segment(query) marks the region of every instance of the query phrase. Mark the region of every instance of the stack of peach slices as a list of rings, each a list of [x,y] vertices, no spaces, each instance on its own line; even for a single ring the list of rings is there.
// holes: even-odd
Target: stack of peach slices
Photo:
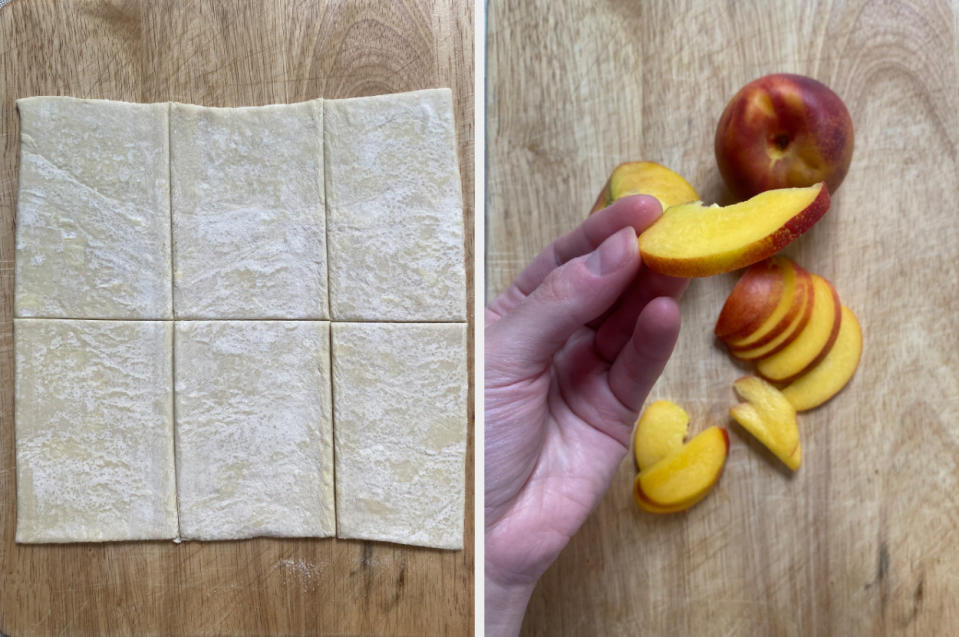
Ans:
[[[809,77],[783,74],[761,77],[740,90],[726,108],[717,128],[715,149],[720,170],[731,192],[747,199],[727,206],[704,205],[688,182],[673,171],[653,162],[629,162],[616,167],[593,206],[593,213],[630,194],[653,195],[663,207],[663,216],[638,237],[642,262],[652,271],[679,277],[705,277],[746,268],[718,315],[714,333],[736,359],[754,365],[755,374],[735,380],[732,387],[742,402],[729,409],[730,416],[794,472],[801,466],[802,454],[796,413],[817,407],[836,395],[852,378],[862,353],[862,333],[856,315],[841,303],[833,284],[777,253],[812,227],[830,208],[829,187],[837,188],[848,170],[853,144],[852,124],[844,105],[831,90]],[[722,427],[712,426],[685,442],[690,418],[680,406],[666,400],[651,403],[637,421],[633,440],[637,470],[633,492],[638,507],[653,514],[684,511],[703,499],[720,478],[729,450],[729,436]]]

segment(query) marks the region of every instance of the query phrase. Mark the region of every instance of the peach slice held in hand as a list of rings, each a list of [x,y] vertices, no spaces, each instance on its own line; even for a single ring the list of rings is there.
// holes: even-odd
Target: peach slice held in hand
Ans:
[[[652,270],[668,275],[682,277],[706,277],[748,266],[773,255],[811,228],[829,209],[829,195],[824,183],[804,188],[787,188],[763,192],[744,202],[728,206],[705,206],[700,201],[669,207],[656,222],[641,234],[638,241],[643,262]]]
[[[781,391],[797,411],[805,411],[823,404],[835,395],[849,382],[858,366],[861,356],[863,342],[861,329],[856,315],[843,305],[841,322],[836,339],[826,356],[815,366],[803,374]]]
[[[690,184],[680,175],[660,164],[646,161],[624,162],[615,168],[598,197],[590,213],[594,213],[610,205],[620,198],[631,195],[644,194],[656,197],[664,211],[671,206],[698,200],[699,196]]]
[[[738,396],[746,402],[738,404],[730,409],[730,416],[765,446],[793,471],[799,469],[802,455],[795,410],[792,405],[777,388],[757,376],[742,377],[734,383],[734,388]]]
[[[841,324],[842,312],[838,296],[832,285],[820,276],[812,274],[813,286],[812,313],[803,330],[783,349],[758,361],[756,368],[762,377],[775,382],[789,382],[823,358],[835,340]]]

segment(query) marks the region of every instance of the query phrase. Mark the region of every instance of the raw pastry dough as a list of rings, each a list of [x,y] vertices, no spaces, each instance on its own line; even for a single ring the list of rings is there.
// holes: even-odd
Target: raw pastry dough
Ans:
[[[467,377],[465,324],[333,323],[333,358],[337,523],[339,537],[378,540],[449,549],[462,549],[464,511]]]
[[[325,101],[326,188],[328,203],[330,291],[331,314],[334,320],[422,321],[458,321],[466,319],[464,236],[461,184],[457,161],[451,94],[448,88],[362,98]]]
[[[298,321],[192,321],[175,323],[175,379],[177,480],[181,536],[185,539],[229,539],[268,535],[292,537],[333,535],[335,531],[328,322]]]
[[[322,100],[295,104],[242,108],[210,108],[181,104],[171,105],[172,200],[173,212],[175,305],[177,318],[230,318],[329,319],[327,284],[322,135],[323,123]]]
[[[21,125],[20,176],[16,228],[15,317],[35,317],[154,319],[171,317],[168,114],[168,104],[140,104],[59,97],[36,97],[17,100]]]
[[[18,506],[16,542],[58,542],[171,539],[177,535],[172,416],[172,322],[17,319],[15,323],[16,372],[15,407]]]

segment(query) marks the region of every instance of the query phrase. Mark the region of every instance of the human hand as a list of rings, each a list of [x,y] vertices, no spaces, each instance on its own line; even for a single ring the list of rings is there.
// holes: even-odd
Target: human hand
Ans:
[[[527,267],[513,284],[487,308],[485,331],[485,570],[487,636],[517,634],[534,584],[601,500],[629,446],[629,437],[638,412],[671,353],[681,325],[677,301],[688,281],[654,273],[641,265],[636,237],[662,214],[654,197],[630,196],[587,218],[579,227],[554,242]]]

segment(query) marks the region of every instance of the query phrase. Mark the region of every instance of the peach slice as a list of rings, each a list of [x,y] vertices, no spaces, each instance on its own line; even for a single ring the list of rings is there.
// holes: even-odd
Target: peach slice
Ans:
[[[740,278],[723,305],[714,328],[714,335],[721,340],[751,335],[781,307],[783,315],[789,304],[789,299],[784,296],[785,271],[790,268],[785,257],[772,257],[749,267]],[[791,271],[790,275],[794,278],[795,274]]]
[[[642,471],[660,460],[681,448],[688,431],[689,416],[683,409],[671,401],[661,400],[649,405],[638,420],[634,437],[634,451],[637,467]]]
[[[698,200],[699,196],[689,183],[680,175],[662,165],[647,161],[622,163],[614,169],[591,210],[590,215],[608,206],[618,199],[629,195],[644,194],[656,197],[664,211],[671,206]]]
[[[843,306],[840,327],[835,341],[826,356],[816,365],[803,374],[781,391],[797,411],[805,411],[823,404],[839,392],[851,379],[860,361],[863,343],[861,328],[856,316],[849,308]]]
[[[801,463],[801,448],[795,410],[792,405],[778,389],[760,378],[753,376],[739,378],[733,385],[738,396],[746,402],[738,404],[730,409],[730,416],[756,438],[793,471],[797,470]]]
[[[700,201],[669,207],[656,222],[640,235],[638,241],[643,262],[652,270],[668,275],[682,277],[706,277],[745,267],[775,254],[812,227],[829,209],[829,195],[824,183],[804,188],[789,188],[765,191],[744,202],[724,207],[703,205]]]
[[[812,314],[804,328],[789,345],[776,353],[759,360],[757,364],[757,371],[767,380],[784,383],[789,382],[820,361],[829,350],[837,336],[841,323],[842,313],[838,295],[830,283],[818,275],[811,274],[814,288]]]
[[[767,342],[747,349],[741,349],[734,347],[729,348],[732,355],[742,360],[757,360],[771,355],[785,348],[800,334],[807,324],[812,314],[814,299],[814,290],[811,276],[803,276],[801,285],[797,285],[795,293],[795,304],[796,312],[792,320],[784,330]]]
[[[694,506],[708,495],[709,489],[705,490],[697,496],[689,500],[673,506],[662,506],[654,504],[645,499],[640,495],[636,488],[638,482],[634,479],[634,500],[641,509],[649,513],[658,514],[665,514],[682,512]]]
[[[750,349],[767,343],[778,336],[792,324],[797,314],[801,313],[804,298],[796,294],[796,289],[806,286],[811,296],[811,280],[808,272],[790,260],[784,258],[784,267],[783,271],[784,283],[783,297],[781,297],[773,314],[751,334],[740,337],[727,339],[727,344],[733,349]]]
[[[729,438],[725,429],[714,426],[708,428],[693,438],[679,450],[662,459],[650,467],[638,473],[634,481],[634,495],[638,503],[642,501],[660,509],[686,508],[699,500],[718,480],[722,472],[729,449]]]

